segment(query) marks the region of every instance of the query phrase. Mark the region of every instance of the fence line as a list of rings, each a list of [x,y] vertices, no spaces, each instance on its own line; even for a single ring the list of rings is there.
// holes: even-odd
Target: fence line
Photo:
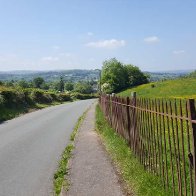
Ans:
[[[117,133],[123,137],[128,143],[134,154],[147,171],[151,172],[155,175],[159,175],[166,190],[169,189],[173,191],[173,195],[196,195],[196,117],[195,102],[193,99],[185,100],[178,99],[170,100],[156,99],[136,98],[136,96],[123,98],[109,95],[100,95],[100,105],[104,113],[107,120]]]

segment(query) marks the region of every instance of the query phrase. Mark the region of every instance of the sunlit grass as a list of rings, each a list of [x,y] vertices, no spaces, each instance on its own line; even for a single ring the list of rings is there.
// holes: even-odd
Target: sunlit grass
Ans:
[[[161,196],[166,195],[172,195],[171,190],[167,192],[164,189],[160,178],[144,170],[144,168],[135,157],[128,145],[126,141],[118,135],[116,133],[109,125],[104,118],[104,116],[102,112],[101,111],[99,106],[97,106],[96,111],[96,128],[98,132],[101,137],[103,142],[113,161],[117,167],[120,172],[121,175],[126,184],[129,193],[133,193],[136,195],[157,195]]]
[[[196,99],[196,78],[183,78],[181,79],[171,80],[165,81],[161,81],[147,84],[141,85],[137,87],[128,89],[119,93],[118,95],[123,96],[130,96],[132,91],[133,92],[135,91],[139,97],[154,98],[192,98]]]

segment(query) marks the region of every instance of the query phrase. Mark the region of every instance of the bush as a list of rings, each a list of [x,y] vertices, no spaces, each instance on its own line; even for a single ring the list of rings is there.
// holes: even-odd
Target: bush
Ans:
[[[31,91],[24,89],[22,90],[24,94],[24,98],[27,105],[34,105],[35,103],[32,99],[30,95],[31,95]]]
[[[2,97],[3,95],[4,101],[5,106],[10,107],[14,106],[15,107],[16,107],[20,105],[25,105],[27,104],[25,98],[25,93],[22,91],[11,89],[7,89],[9,90],[3,90],[1,93]]]
[[[5,104],[5,100],[2,94],[0,94],[0,106],[3,106]]]
[[[52,96],[48,93],[44,93],[44,91],[36,90],[34,90],[31,94],[32,99],[34,102],[41,103],[51,103],[53,100]]]
[[[59,101],[57,94],[53,93],[47,93],[52,97],[53,101]]]
[[[72,99],[70,95],[71,94],[62,93],[61,94],[57,94],[59,95],[57,96],[59,101],[62,102],[67,101],[71,101]]]
[[[72,93],[71,96],[73,99],[79,99],[83,100],[88,99],[97,98],[98,96],[94,94],[86,94],[76,93]]]
[[[83,94],[89,94],[93,92],[92,84],[91,86],[90,83],[86,82],[79,82],[75,84],[74,88],[74,92],[75,92]]]

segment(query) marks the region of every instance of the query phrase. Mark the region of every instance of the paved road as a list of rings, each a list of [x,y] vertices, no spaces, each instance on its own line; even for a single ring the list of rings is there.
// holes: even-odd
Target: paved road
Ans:
[[[33,112],[12,120],[8,121],[0,125],[0,196],[45,196],[52,195],[53,181],[53,175],[57,167],[60,156],[63,150],[68,143],[70,134],[72,131],[77,120],[82,114],[95,100],[86,100],[50,107],[39,111]]]

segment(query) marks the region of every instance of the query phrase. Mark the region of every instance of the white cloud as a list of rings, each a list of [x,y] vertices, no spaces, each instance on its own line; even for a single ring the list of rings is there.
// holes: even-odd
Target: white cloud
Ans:
[[[87,35],[89,36],[93,36],[94,34],[92,32],[88,32]]]
[[[161,40],[156,36],[149,36],[151,37],[147,37],[144,39],[144,43],[145,42],[150,44],[157,43]]]
[[[174,50],[173,53],[174,54],[176,55],[185,53],[185,50]]]
[[[40,60],[45,61],[58,61],[60,59],[58,57],[46,56],[48,57],[44,57]]]
[[[98,48],[102,48],[113,49],[125,46],[125,44],[126,44],[124,40],[120,40],[113,39],[109,40],[105,40],[94,42],[90,42],[86,44],[87,47]]]

